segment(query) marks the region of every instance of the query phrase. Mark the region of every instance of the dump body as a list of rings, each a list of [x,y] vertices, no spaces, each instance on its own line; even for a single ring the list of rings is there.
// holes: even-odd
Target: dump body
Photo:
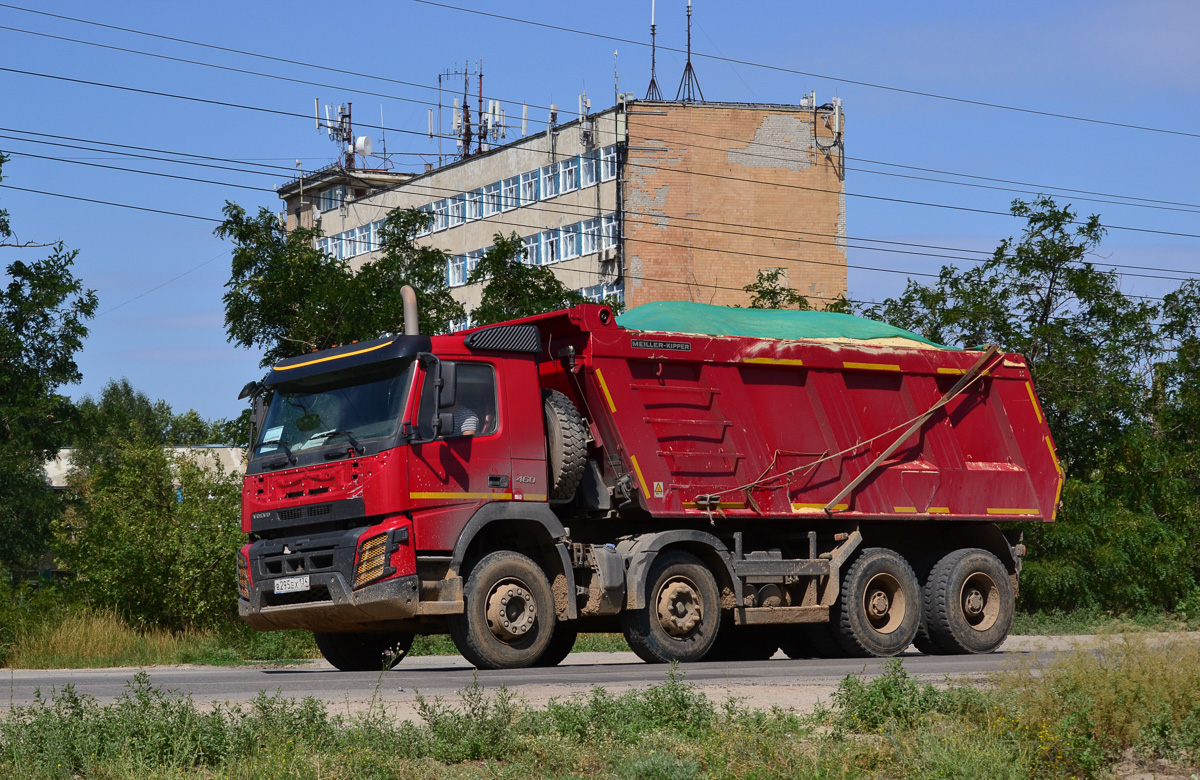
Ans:
[[[912,346],[875,346],[869,341],[776,340],[628,330],[599,321],[596,309],[582,308],[546,318],[541,325],[548,344],[575,347],[574,372],[561,361],[543,361],[543,379],[575,399],[596,428],[597,443],[608,455],[617,455],[634,480],[639,500],[654,518],[709,516],[717,511],[723,519],[838,515],[846,519],[1054,520],[1062,480],[1051,436],[1022,356],[1002,353],[987,361],[979,376],[910,433],[913,423],[940,402],[981,358],[982,352],[952,350],[911,342]],[[826,505],[903,435],[898,447],[858,486],[826,510]]]

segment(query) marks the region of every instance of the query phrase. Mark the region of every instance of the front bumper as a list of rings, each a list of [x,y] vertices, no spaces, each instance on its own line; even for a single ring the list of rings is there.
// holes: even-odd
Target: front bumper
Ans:
[[[316,535],[298,539],[260,540],[248,549],[252,585],[248,599],[239,598],[239,613],[248,624],[259,630],[297,629],[326,632],[381,629],[386,623],[414,618],[418,610],[418,576],[414,574],[395,577],[355,590],[352,585],[357,540],[365,529]],[[274,594],[275,579],[308,574],[309,590],[300,593]]]

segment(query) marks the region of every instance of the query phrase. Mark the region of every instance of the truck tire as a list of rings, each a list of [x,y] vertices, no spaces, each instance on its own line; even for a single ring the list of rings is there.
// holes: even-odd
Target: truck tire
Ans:
[[[905,559],[894,551],[884,548],[866,548],[860,553],[843,575],[838,601],[831,610],[831,622],[837,642],[847,654],[854,657],[891,656],[901,653],[912,643],[920,626],[921,606],[921,591],[915,574]]]
[[[721,619],[720,599],[716,580],[711,572],[696,556],[680,551],[668,551],[658,555],[651,566],[646,581],[646,606],[640,609],[623,611],[620,616],[623,633],[632,650],[646,663],[691,662],[702,660],[712,647],[718,635]]]
[[[566,501],[572,499],[584,473],[587,442],[587,430],[579,413],[572,402],[563,393],[553,390],[542,390],[546,430],[550,485],[547,498],[552,501]]]
[[[1014,600],[1009,573],[996,556],[984,549],[968,548],[949,553],[934,566],[923,590],[923,608],[927,631],[931,642],[945,654],[978,654],[993,652],[1007,637],[1013,620]]]
[[[554,634],[545,652],[533,665],[537,667],[555,667],[567,658],[577,641],[578,633],[574,625],[568,622],[558,622]]]
[[[377,672],[392,668],[406,655],[414,640],[414,634],[406,632],[378,633],[331,633],[313,632],[314,639],[324,658],[338,670],[346,672],[358,671]]]
[[[465,609],[463,614],[450,616],[448,622],[451,637],[463,657],[480,669],[509,669],[533,666],[546,652],[551,643],[556,625],[555,601],[546,575],[534,561],[520,553],[503,550],[488,554],[477,563],[468,575],[464,588]]]

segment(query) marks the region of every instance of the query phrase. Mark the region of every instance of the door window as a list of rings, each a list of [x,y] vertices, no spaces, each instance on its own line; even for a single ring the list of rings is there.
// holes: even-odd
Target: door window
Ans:
[[[441,432],[441,438],[490,435],[498,429],[498,408],[494,368],[487,364],[458,362],[457,367],[457,381],[456,402],[453,407],[437,409],[436,391],[430,373],[424,379],[419,416],[419,433],[424,440],[433,436],[433,422],[438,412],[450,412],[454,418],[451,430]]]

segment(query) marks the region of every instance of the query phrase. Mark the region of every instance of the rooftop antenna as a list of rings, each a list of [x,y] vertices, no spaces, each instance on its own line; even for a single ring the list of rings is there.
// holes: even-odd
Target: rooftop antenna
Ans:
[[[656,35],[655,12],[655,0],[652,0],[651,29],[651,37],[652,41],[651,50],[652,57],[651,66],[651,77],[645,99],[648,101],[661,101],[662,97],[656,79]],[[689,20],[690,18],[690,0],[689,1]]]
[[[687,59],[682,79],[677,94],[676,101],[681,99],[685,102],[696,102],[696,94],[700,95],[700,102],[704,102],[704,98],[691,62],[691,27],[692,7],[691,0],[688,0],[687,11]]]
[[[614,106],[619,100],[619,93],[618,60],[618,50],[614,50]]]

